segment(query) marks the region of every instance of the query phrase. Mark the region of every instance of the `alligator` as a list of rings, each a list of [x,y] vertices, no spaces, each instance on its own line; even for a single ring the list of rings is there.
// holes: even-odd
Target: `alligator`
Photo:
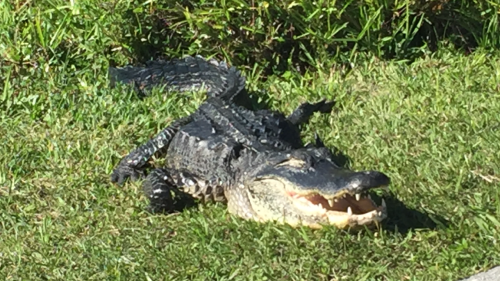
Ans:
[[[192,114],[174,121],[150,140],[138,147],[122,159],[112,173],[111,181],[121,186],[127,179],[134,180],[143,179],[143,192],[149,200],[148,209],[153,212],[171,210],[175,194],[185,194],[200,202],[226,202],[229,213],[247,220],[285,224],[295,227],[306,226],[312,228],[331,226],[342,228],[368,227],[376,225],[387,217],[386,202],[382,199],[380,206],[372,200],[368,192],[375,188],[387,187],[390,183],[390,177],[379,171],[354,171],[336,164],[332,153],[317,134],[313,143],[304,144],[301,138],[300,129],[315,112],[326,114],[332,112],[335,102],[324,99],[315,103],[303,102],[289,115],[268,109],[251,109],[246,107],[246,78],[234,67],[219,61],[198,56],[169,60],[153,60],[143,66],[109,67],[110,84],[133,84],[142,94],[159,85],[181,93],[201,89],[206,91],[206,98]],[[161,167],[151,167],[150,160],[156,155],[166,160]]]

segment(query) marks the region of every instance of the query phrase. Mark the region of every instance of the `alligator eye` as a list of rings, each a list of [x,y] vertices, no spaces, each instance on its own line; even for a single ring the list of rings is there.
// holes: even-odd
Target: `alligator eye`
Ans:
[[[291,158],[282,162],[275,166],[278,167],[285,166],[299,168],[304,168],[306,165],[306,161],[296,158]]]

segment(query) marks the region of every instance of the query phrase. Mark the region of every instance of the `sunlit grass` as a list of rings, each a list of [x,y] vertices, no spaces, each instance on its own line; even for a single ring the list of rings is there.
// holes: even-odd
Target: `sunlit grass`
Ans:
[[[316,130],[328,146],[334,146],[348,156],[352,169],[376,169],[388,174],[392,180],[389,193],[384,195],[388,203],[389,217],[379,230],[349,233],[332,228],[316,230],[244,221],[228,214],[222,204],[199,206],[174,215],[153,215],[143,211],[148,202],[141,194],[140,182],[117,186],[110,184],[109,176],[118,161],[132,149],[144,142],[175,119],[194,111],[202,100],[201,94],[164,96],[159,90],[143,101],[127,88],[109,89],[106,69],[110,59],[124,63],[128,60],[126,53],[118,50],[120,25],[119,0],[115,13],[102,11],[103,7],[87,1],[74,1],[64,7],[54,4],[53,18],[57,18],[61,24],[50,26],[48,11],[29,7],[29,2],[18,1],[8,9],[2,5],[0,31],[8,34],[1,47],[0,135],[0,279],[5,280],[332,280],[455,280],[500,264],[500,114],[500,54],[481,52],[468,56],[442,51],[409,64],[380,61],[371,56],[354,64],[351,72],[331,61],[323,63],[321,70],[301,74],[290,72],[261,79],[261,67],[241,66],[248,76],[248,89],[259,90],[271,107],[288,113],[303,101],[316,101],[324,97],[338,100],[335,112],[328,116],[315,116],[304,130],[304,139],[311,140]]]

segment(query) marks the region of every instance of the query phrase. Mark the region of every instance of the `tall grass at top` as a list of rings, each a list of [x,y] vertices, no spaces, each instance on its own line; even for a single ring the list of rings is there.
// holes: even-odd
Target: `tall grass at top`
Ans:
[[[78,68],[87,67],[97,60],[96,54],[102,54],[113,63],[121,63],[131,58],[141,62],[156,57],[175,57],[187,54],[214,55],[238,65],[250,67],[257,63],[268,72],[280,72],[293,69],[300,71],[310,67],[329,67],[328,63],[336,62],[349,65],[368,53],[383,59],[412,60],[445,45],[469,52],[479,48],[498,48],[500,43],[498,14],[500,10],[500,4],[486,0],[412,0],[371,0],[365,1],[287,0],[249,1],[235,0],[213,1],[200,0],[190,1],[165,0],[105,1],[82,0],[66,1],[61,0],[27,1],[2,1],[3,8],[1,17],[6,26],[0,32],[4,42],[0,45],[1,61],[8,64],[34,66],[47,62],[63,62]]]

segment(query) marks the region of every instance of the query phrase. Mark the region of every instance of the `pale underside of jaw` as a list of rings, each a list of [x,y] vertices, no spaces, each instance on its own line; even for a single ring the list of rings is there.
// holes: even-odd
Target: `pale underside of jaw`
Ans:
[[[344,194],[334,198],[326,198],[319,194],[305,195],[301,195],[293,192],[288,194],[292,199],[294,205],[306,215],[321,217],[328,221],[329,224],[340,227],[355,226],[370,225],[381,221],[387,217],[386,208],[386,202],[382,199],[382,204],[378,207],[369,195],[355,194]]]

